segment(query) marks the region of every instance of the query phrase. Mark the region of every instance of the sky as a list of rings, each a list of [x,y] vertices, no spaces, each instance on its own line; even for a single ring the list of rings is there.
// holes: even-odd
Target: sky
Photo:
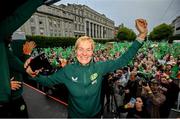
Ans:
[[[78,4],[85,5],[93,9],[99,13],[104,14],[105,14],[107,18],[109,18],[115,22],[115,26],[117,26],[123,23],[124,25],[125,26],[131,29],[135,30],[135,26],[134,23],[135,19],[139,18],[143,18],[147,20],[148,24],[148,27],[149,31],[152,31],[154,27],[162,23],[166,23],[169,24],[178,16],[180,16],[180,0],[62,0],[58,2],[57,1],[56,5],[60,4],[64,4],[67,5],[67,3],[74,4],[72,3]]]

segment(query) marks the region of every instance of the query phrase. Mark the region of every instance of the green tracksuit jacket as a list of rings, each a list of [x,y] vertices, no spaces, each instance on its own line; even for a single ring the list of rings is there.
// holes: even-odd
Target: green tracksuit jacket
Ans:
[[[44,85],[49,86],[61,83],[65,84],[69,91],[68,106],[68,116],[71,117],[92,117],[96,115],[101,109],[100,95],[101,95],[102,76],[106,74],[107,72],[111,72],[115,70],[123,67],[127,65],[129,61],[133,58],[140,47],[141,43],[136,40],[134,42],[127,52],[121,57],[115,60],[108,61],[104,62],[96,62],[98,63],[90,62],[88,65],[84,66],[77,62],[73,64],[68,65],[53,74],[48,76],[44,76],[40,75],[32,79]]]
[[[20,59],[22,61],[20,62],[25,62],[26,59],[30,58],[30,55],[27,55],[23,54],[23,43],[25,43],[21,40],[15,40],[17,41],[12,41],[10,45],[11,46],[10,51],[12,51],[14,55]],[[14,70],[10,68],[10,76],[13,77],[14,77],[14,81],[18,81],[23,83],[23,78],[25,78],[25,74],[20,73],[22,72],[14,71]],[[23,92],[23,84],[19,89],[15,90],[11,90],[11,99],[13,100],[17,99],[21,97]],[[23,64],[22,65],[23,67]]]
[[[6,37],[9,37],[15,31],[24,23],[25,23],[36,10],[43,2],[43,0],[28,0],[24,3],[13,12],[11,16],[9,16],[5,19],[0,22],[0,61],[0,104],[6,103],[9,102],[11,92],[10,85],[9,67],[15,70],[19,71],[24,71],[23,64],[19,62],[17,58],[10,52],[9,53],[7,46],[6,48],[5,41]]]

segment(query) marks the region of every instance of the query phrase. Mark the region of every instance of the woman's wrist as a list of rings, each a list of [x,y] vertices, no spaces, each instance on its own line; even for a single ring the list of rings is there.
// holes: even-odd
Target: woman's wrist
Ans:
[[[152,91],[150,90],[149,89],[148,94],[152,94]]]
[[[142,33],[137,36],[139,38],[137,39],[144,40],[146,36],[146,33]]]
[[[125,106],[124,104],[124,108],[127,109],[128,107],[127,103]]]

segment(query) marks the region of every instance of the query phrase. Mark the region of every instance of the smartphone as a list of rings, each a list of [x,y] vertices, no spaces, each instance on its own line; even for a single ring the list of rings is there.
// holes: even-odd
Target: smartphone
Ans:
[[[38,70],[42,68],[49,69],[47,68],[51,67],[50,63],[45,55],[45,53],[40,53],[40,54],[36,56],[31,60],[30,64],[29,64],[32,70],[33,71]]]
[[[134,105],[136,103],[136,99],[135,98],[131,98],[130,101],[130,103]]]

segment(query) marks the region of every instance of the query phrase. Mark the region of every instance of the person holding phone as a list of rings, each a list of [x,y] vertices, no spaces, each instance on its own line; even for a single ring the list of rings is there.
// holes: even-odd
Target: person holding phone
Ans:
[[[142,97],[137,97],[136,99],[134,98],[130,98],[132,99],[128,102],[130,103],[125,104],[124,106],[120,106],[118,109],[118,112],[121,113],[128,112],[127,116],[125,117],[128,118],[150,118],[150,117],[147,112],[145,104],[145,99]]]

